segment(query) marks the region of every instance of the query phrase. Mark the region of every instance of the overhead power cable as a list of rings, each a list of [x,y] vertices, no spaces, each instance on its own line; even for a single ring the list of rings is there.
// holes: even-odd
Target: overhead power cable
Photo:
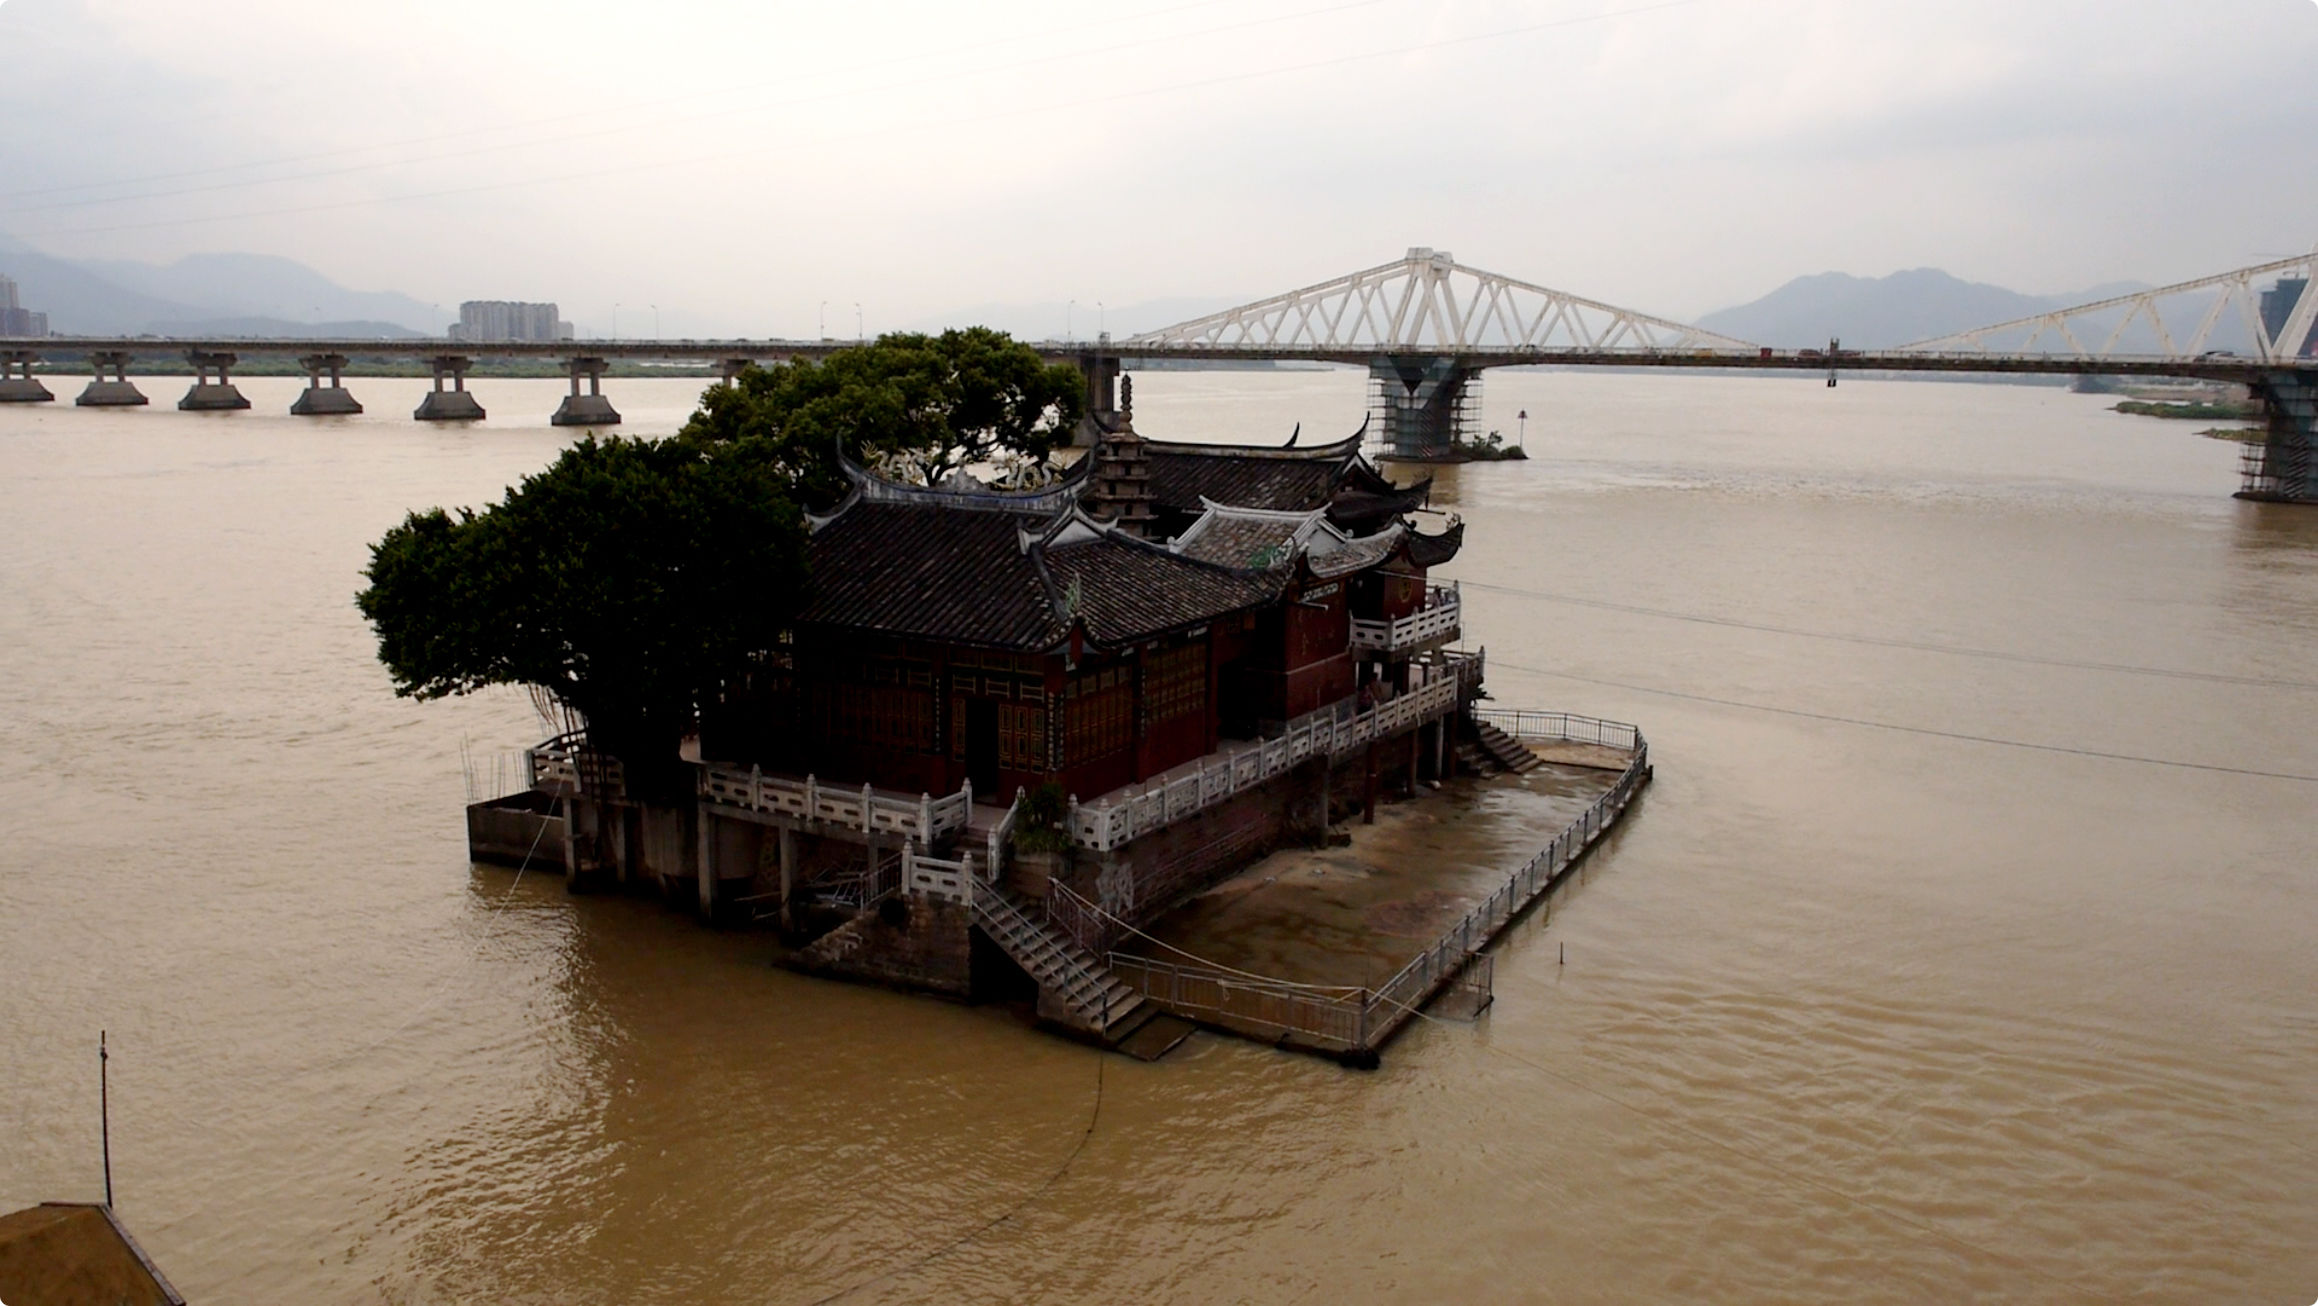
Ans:
[[[1582,683],[1689,701],[1838,724],[2042,752],[2240,776],[2318,784],[2318,775],[2198,762],[2029,741],[1974,733],[1939,729],[1760,703],[1581,675],[1521,664],[1492,658],[1491,666]]]
[[[1607,1090],[1505,1048],[1493,1039],[1480,1044],[1487,1053],[1504,1057],[1531,1070],[1642,1118],[1653,1126],[1676,1133],[1766,1169],[1788,1182],[1810,1188],[1865,1212],[1879,1216],[1975,1259],[1992,1259],[2015,1267],[2036,1277],[2077,1293],[2084,1291],[2081,1284],[2046,1270],[2023,1258],[1955,1234],[1930,1221],[1883,1205],[1684,1123],[1638,1106]],[[1411,1006],[1386,998],[1419,1019],[1442,1026],[1451,1024]]]
[[[1076,1143],[1044,1181],[1001,1212],[944,1244],[911,1259],[814,1300],[809,1306],[825,1306],[850,1297],[872,1286],[914,1271],[976,1241],[992,1230],[1011,1221],[1060,1182],[1086,1148],[1098,1126],[1105,1095],[1105,1072],[1109,1051],[1096,1051],[1097,1073],[1092,1110]]]
[[[2318,682],[2067,658],[1901,638],[1809,629],[1541,591],[1470,580],[1459,581],[1463,588],[1627,614],[1813,639],[2035,665],[2292,690],[2318,690]]]

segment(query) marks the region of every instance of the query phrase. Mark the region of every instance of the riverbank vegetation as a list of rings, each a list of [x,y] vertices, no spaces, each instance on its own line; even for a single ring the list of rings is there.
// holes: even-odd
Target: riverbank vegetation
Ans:
[[[1505,444],[1499,431],[1490,431],[1486,435],[1472,439],[1459,439],[1452,442],[1451,451],[1453,461],[1484,461],[1527,460],[1525,448],[1517,444],[1509,446]]]
[[[2113,406],[2113,411],[2126,414],[2171,419],[2204,420],[2240,420],[2261,416],[2260,406],[2250,401],[2207,400],[2191,401],[2161,401],[2125,400]]]

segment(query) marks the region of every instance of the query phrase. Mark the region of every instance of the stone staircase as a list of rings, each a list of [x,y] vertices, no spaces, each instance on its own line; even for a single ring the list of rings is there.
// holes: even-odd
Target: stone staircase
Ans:
[[[1472,739],[1458,742],[1457,750],[1460,761],[1487,774],[1507,772],[1525,774],[1543,764],[1542,759],[1510,734],[1487,722],[1473,722],[1474,732]]]
[[[1160,1012],[1112,974],[1101,960],[1049,926],[997,885],[977,884],[972,903],[976,924],[1039,984],[1041,1014],[1115,1046]]]

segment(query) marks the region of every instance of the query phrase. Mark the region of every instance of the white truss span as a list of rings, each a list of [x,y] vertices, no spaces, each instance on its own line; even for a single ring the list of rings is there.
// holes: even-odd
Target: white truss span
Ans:
[[[2158,358],[2189,361],[2224,351],[2266,361],[2293,358],[2318,320],[2318,295],[2305,291],[2275,333],[2269,331],[2260,311],[2260,295],[2279,279],[2318,280],[2318,249],[2309,254],[1905,345],[1898,352],[2038,355],[2097,360]]]
[[[1404,259],[1132,338],[1125,343],[1224,349],[1453,354],[1475,351],[1512,351],[1649,354],[1720,349],[1755,350],[1748,342],[1455,264],[1449,252],[1413,247]]]

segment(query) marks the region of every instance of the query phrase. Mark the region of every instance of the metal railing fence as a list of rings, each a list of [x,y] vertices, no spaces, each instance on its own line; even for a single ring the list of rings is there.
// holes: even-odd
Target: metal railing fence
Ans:
[[[1555,837],[1390,979],[1373,988],[1336,990],[1244,975],[1208,965],[1162,962],[1112,951],[1109,964],[1121,979],[1157,1003],[1190,1017],[1234,1027],[1252,1025],[1335,1051],[1374,1051],[1414,1016],[1436,992],[1454,982],[1485,996],[1493,980],[1493,964],[1482,950],[1516,916],[1553,885],[1616,820],[1651,774],[1646,738],[1631,725],[1570,714],[1497,710],[1492,715],[1513,719],[1527,737],[1566,739],[1629,748],[1633,755],[1616,782]],[[1101,910],[1080,900],[1071,909],[1102,917]]]
[[[1597,744],[1631,751],[1640,747],[1641,733],[1632,725],[1566,713],[1517,709],[1475,707],[1471,713],[1477,722],[1493,725],[1516,738]]]
[[[1219,969],[1175,964],[1127,954],[1112,953],[1108,959],[1111,972],[1130,988],[1169,1011],[1263,1036],[1296,1035],[1330,1051],[1347,1051],[1369,1047],[1366,1029],[1369,1008],[1358,991],[1336,992],[1283,982],[1258,980]]]

